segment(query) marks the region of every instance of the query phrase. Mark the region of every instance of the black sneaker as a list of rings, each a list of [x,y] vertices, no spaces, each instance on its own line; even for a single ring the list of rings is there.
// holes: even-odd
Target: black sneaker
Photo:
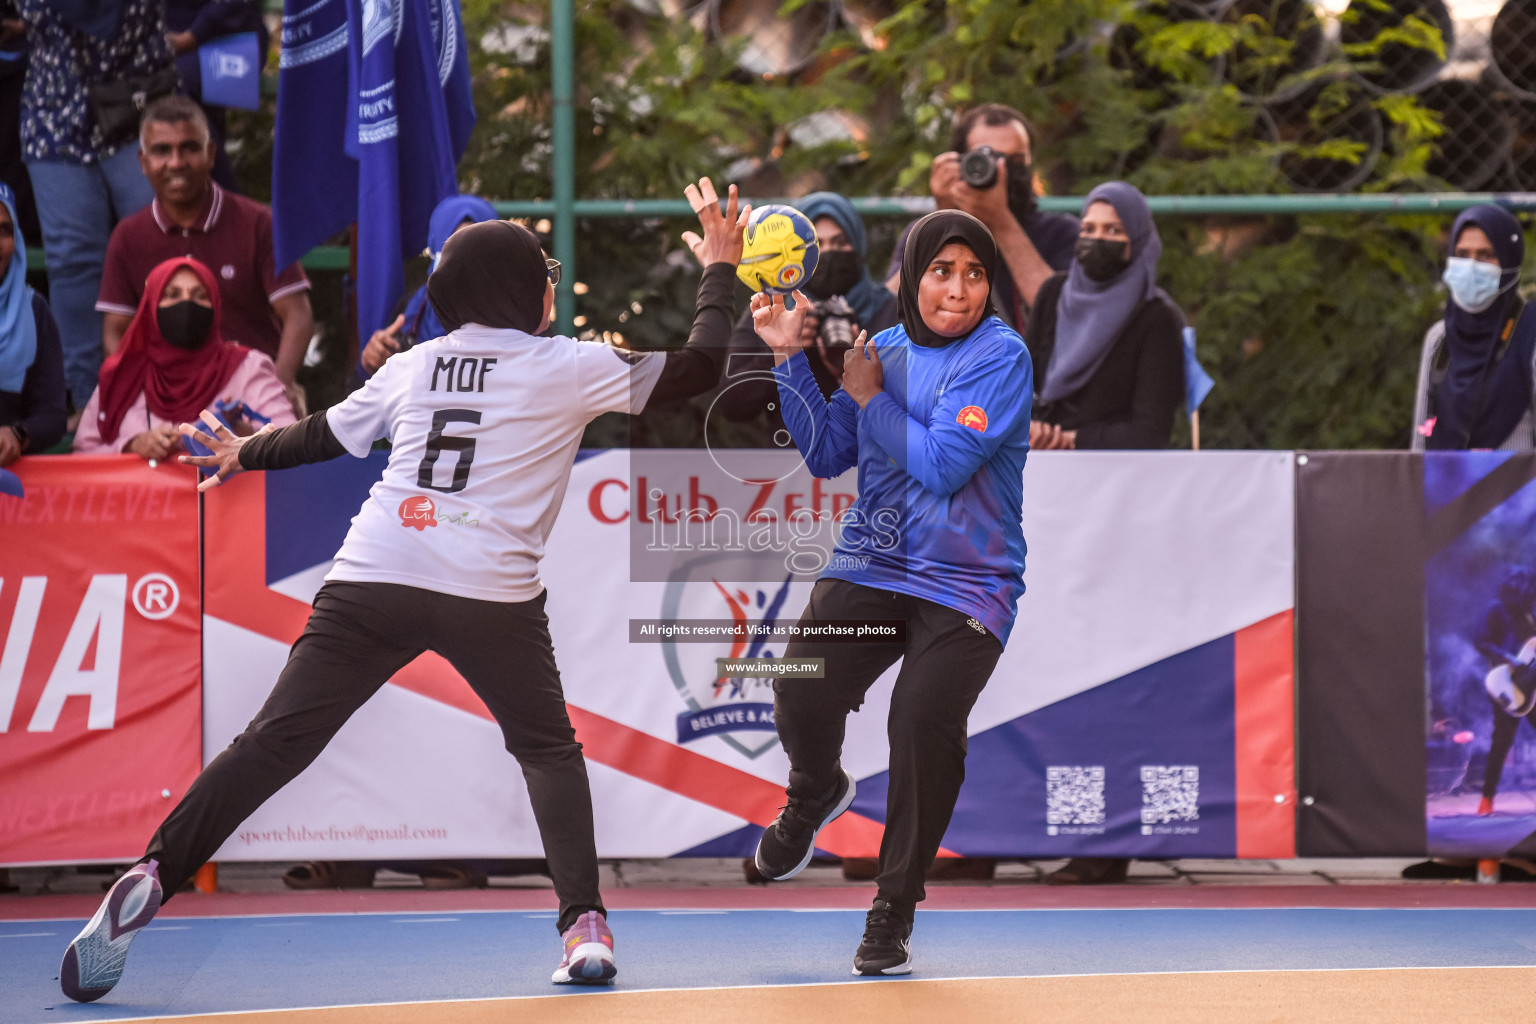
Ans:
[[[910,947],[912,919],[885,899],[877,897],[867,916],[864,934],[855,956],[853,974],[865,976],[896,975],[909,974],[913,968]]]
[[[826,805],[809,805],[804,801],[791,799],[761,837],[755,855],[755,863],[758,870],[766,879],[776,881],[791,878],[803,870],[812,858],[816,837],[823,828],[847,810],[853,801],[856,791],[855,779],[845,770],[840,770],[839,787]]]

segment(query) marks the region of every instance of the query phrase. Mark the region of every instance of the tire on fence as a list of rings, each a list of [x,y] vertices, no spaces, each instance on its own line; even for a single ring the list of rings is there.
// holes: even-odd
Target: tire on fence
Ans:
[[[745,37],[748,43],[738,59],[738,67],[755,76],[776,77],[794,74],[811,66],[823,38],[836,26],[837,5],[819,0],[809,0],[786,17],[780,17],[780,10],[787,5],[781,0],[711,0],[708,11],[708,31],[711,38],[721,40],[733,37]]]
[[[1113,26],[1108,43],[1108,59],[1113,68],[1130,72],[1132,88],[1144,90],[1162,89],[1178,81],[1174,76],[1145,61],[1139,52],[1146,37],[1142,27],[1135,23],[1151,15],[1173,23],[1216,20],[1214,9],[1191,0],[1147,0],[1137,6],[1130,19]],[[1213,81],[1221,81],[1225,60],[1218,56],[1208,61],[1198,61],[1208,69]]]
[[[1329,86],[1314,86],[1298,96],[1270,106],[1279,141],[1311,147],[1332,139],[1348,140],[1364,147],[1356,161],[1315,155],[1287,154],[1281,157],[1279,165],[1282,174],[1297,190],[1307,192],[1348,192],[1362,184],[1372,173],[1384,147],[1385,131],[1378,113],[1371,104],[1370,95],[1353,83],[1349,83],[1342,102],[1329,102],[1327,109],[1314,117],[1314,109]]]
[[[1226,78],[1244,97],[1270,102],[1286,99],[1306,90],[1308,82],[1286,79],[1317,66],[1324,57],[1325,37],[1323,24],[1310,0],[1230,0],[1222,6],[1219,21],[1236,23],[1248,18],[1259,18],[1275,38],[1290,41],[1290,51],[1285,62],[1276,66],[1260,66],[1258,55],[1246,46],[1238,46],[1227,57]]]
[[[1536,101],[1536,0],[1508,0],[1494,18],[1489,39],[1492,72],[1514,95],[1523,100]]]
[[[1345,46],[1372,42],[1382,30],[1399,28],[1409,16],[1416,16],[1439,27],[1447,56],[1454,50],[1455,32],[1453,20],[1444,0],[1352,0],[1341,18],[1340,40]],[[1376,56],[1360,61],[1377,65],[1374,69],[1357,71],[1357,77],[1368,90],[1376,92],[1417,92],[1427,87],[1439,75],[1447,61],[1431,50],[1396,42],[1384,44]],[[1386,10],[1379,10],[1377,4],[1385,4]]]
[[[1440,115],[1446,132],[1432,142],[1437,151],[1426,166],[1427,172],[1464,191],[1475,191],[1486,185],[1504,166],[1509,159],[1512,131],[1507,115],[1487,88],[1478,82],[1449,79],[1432,84],[1419,95],[1421,104]]]

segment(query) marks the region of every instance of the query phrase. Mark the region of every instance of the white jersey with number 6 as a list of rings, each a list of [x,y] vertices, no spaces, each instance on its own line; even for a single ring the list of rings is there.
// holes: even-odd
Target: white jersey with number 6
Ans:
[[[326,580],[396,583],[469,598],[505,602],[529,601],[543,590],[537,568],[563,498],[585,425],[605,412],[639,413],[661,374],[665,354],[622,352],[607,345],[471,324],[394,356],[362,388],[326,413],[329,429],[352,456],[365,457],[376,438],[388,438],[392,447],[386,470],[353,522]]]

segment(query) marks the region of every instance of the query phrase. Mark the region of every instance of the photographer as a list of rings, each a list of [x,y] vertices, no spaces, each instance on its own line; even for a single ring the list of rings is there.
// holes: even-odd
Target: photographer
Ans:
[[[938,208],[965,211],[983,222],[994,236],[1006,273],[998,274],[993,286],[993,305],[1011,326],[1023,328],[1040,286],[1053,274],[1070,268],[1079,228],[1078,219],[1068,214],[1050,214],[1037,210],[1033,169],[1033,129],[1017,109],[990,102],[965,111],[954,122],[950,151],[933,158],[929,186]],[[894,293],[911,224],[896,243],[885,286]]]
[[[815,226],[820,253],[815,270],[803,289],[815,303],[800,328],[810,367],[824,398],[829,398],[841,384],[844,354],[862,329],[872,337],[899,322],[897,298],[874,283],[866,265],[866,236],[863,221],[849,200],[837,193],[821,192],[808,195],[796,205]],[[716,405],[726,419],[763,428],[750,431],[762,447],[782,447],[771,440],[784,426],[776,403],[777,385],[766,374],[731,384],[729,379],[746,371],[771,371],[773,364],[771,351],[754,330],[750,310],[738,322],[730,341],[726,385]]]

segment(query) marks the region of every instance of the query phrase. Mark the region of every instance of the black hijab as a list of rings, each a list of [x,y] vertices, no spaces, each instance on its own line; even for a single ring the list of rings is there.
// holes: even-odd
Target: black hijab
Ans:
[[[998,261],[995,241],[986,226],[974,217],[961,211],[941,210],[917,220],[911,231],[903,254],[898,297],[901,323],[914,343],[927,347],[942,347],[959,339],[941,335],[929,328],[921,316],[918,303],[918,283],[931,262],[946,245],[956,241],[969,247],[984,267],[989,284],[993,282]],[[997,314],[989,296],[982,318]]]
[[[543,318],[544,298],[549,280],[542,248],[536,235],[526,227],[508,221],[492,220],[464,227],[445,242],[438,265],[428,279],[427,292],[432,308],[449,333],[471,323],[496,328],[511,328],[531,334],[537,331]]]
[[[1484,230],[1498,256],[1502,272],[1500,293],[1488,308],[1478,313],[1467,312],[1448,297],[1443,320],[1447,368],[1434,393],[1435,426],[1425,446],[1431,449],[1494,448],[1513,431],[1531,404],[1530,339],[1519,333],[1499,358],[1508,319],[1517,300],[1515,287],[1524,258],[1524,235],[1519,223],[1507,210],[1489,204],[1468,207],[1455,219],[1450,237],[1452,253],[1464,229],[1472,224]]]

